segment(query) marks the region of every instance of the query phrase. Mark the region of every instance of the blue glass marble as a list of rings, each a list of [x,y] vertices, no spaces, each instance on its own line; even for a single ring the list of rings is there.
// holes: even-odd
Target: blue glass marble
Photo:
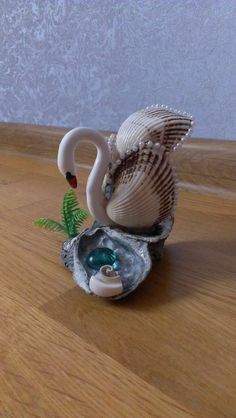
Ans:
[[[119,260],[116,260],[113,264],[112,266],[114,270],[118,271],[118,269],[119,271],[121,267],[120,264]]]
[[[115,270],[119,270],[120,268],[120,264],[117,258],[117,256],[115,252],[109,248],[103,247],[99,248],[97,248],[93,250],[87,255],[86,260],[86,264],[92,269],[97,271],[104,265],[111,265]]]

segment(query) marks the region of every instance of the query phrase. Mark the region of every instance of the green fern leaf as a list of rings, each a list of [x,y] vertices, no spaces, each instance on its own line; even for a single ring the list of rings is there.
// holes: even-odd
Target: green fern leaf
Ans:
[[[72,228],[73,236],[77,236],[79,232],[79,230],[84,221],[86,220],[88,216],[88,212],[84,209],[78,208],[73,212],[72,223]]]
[[[72,229],[72,221],[73,213],[76,209],[78,205],[77,201],[77,197],[75,191],[71,189],[65,193],[61,210],[62,222],[66,229],[69,236],[71,235]]]
[[[33,224],[38,227],[44,229],[55,232],[66,232],[65,227],[56,221],[53,220],[48,218],[39,218],[35,220],[34,220]]]
[[[62,208],[61,207],[62,222],[66,231],[71,238],[76,237],[74,236],[78,235],[78,230],[81,225],[88,215],[86,210],[82,209],[79,208],[79,204],[78,204],[76,192],[71,189],[66,192],[64,196]]]
[[[58,222],[48,218],[38,218],[32,223],[36,226],[50,231],[67,233],[70,238],[72,238],[78,235],[78,231],[85,219],[87,218],[88,214],[86,210],[79,208],[75,191],[70,189],[65,193],[61,210],[62,224]]]

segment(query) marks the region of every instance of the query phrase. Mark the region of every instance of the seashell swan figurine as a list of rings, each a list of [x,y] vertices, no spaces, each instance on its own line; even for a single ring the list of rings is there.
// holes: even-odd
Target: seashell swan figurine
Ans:
[[[72,187],[77,188],[76,169],[74,157],[75,147],[85,141],[94,144],[97,149],[97,156],[87,182],[86,192],[88,209],[93,217],[100,223],[104,225],[122,227],[131,230],[147,230],[173,216],[176,202],[176,182],[174,169],[170,158],[172,153],[191,132],[193,123],[192,116],[163,106],[155,105],[136,112],[127,118],[118,131],[117,135],[112,135],[108,140],[95,130],[87,128],[75,128],[68,132],[63,138],[60,144],[58,154],[58,168]]]

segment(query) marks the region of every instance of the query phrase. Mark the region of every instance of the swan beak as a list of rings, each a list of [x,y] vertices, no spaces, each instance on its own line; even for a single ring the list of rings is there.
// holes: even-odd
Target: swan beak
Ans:
[[[77,188],[77,180],[76,176],[71,174],[72,173],[68,172],[66,174],[66,179],[72,188]]]

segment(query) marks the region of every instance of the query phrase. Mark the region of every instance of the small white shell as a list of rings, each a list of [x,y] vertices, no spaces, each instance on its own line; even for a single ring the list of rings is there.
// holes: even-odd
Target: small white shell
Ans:
[[[91,276],[89,284],[89,286],[92,292],[98,296],[103,297],[113,297],[118,295],[122,293],[123,291],[123,287],[122,282],[119,275],[112,267],[108,265],[103,265],[100,269],[95,275]]]
[[[116,147],[121,156],[125,155],[127,151],[131,149],[135,146],[140,146],[140,142],[146,142],[150,141],[153,143],[159,143],[165,145],[167,151],[173,150],[177,143],[187,134],[192,123],[192,116],[188,114],[171,109],[171,111],[167,106],[161,105],[155,105],[134,113],[126,119],[118,131],[116,139]]]

